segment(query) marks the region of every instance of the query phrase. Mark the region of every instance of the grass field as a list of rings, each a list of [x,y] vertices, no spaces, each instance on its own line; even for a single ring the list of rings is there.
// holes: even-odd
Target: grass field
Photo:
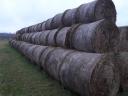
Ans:
[[[71,91],[66,90],[57,82],[53,80],[42,71],[40,71],[38,67],[32,64],[28,61],[21,55],[13,49],[8,45],[7,41],[0,41],[0,96],[74,96],[76,95],[70,92]]]
[[[49,77],[45,72],[41,71],[40,71],[38,67],[32,64],[20,54],[9,46],[7,42],[8,41],[0,41],[0,96],[76,96],[76,95],[67,90],[64,89],[60,84]],[[119,96],[128,96],[128,94],[126,91]]]

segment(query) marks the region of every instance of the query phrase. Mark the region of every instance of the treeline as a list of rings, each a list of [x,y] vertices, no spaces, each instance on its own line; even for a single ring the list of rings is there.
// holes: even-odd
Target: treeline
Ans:
[[[0,33],[0,40],[9,39],[14,37],[14,34],[10,33]]]

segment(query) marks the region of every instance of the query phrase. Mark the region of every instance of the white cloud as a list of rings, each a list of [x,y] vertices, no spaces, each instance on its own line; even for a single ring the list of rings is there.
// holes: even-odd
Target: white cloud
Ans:
[[[67,9],[78,7],[80,5],[87,2],[94,1],[92,0],[0,0],[0,23],[0,32],[14,32],[19,29],[23,27],[38,23],[43,21],[51,17],[52,17],[58,13],[60,13]],[[128,24],[128,20],[127,15],[128,17],[128,12],[126,11],[128,8],[127,3],[128,5],[128,1],[124,0],[113,0],[116,6],[117,12],[118,13],[117,18],[117,25],[126,25]]]

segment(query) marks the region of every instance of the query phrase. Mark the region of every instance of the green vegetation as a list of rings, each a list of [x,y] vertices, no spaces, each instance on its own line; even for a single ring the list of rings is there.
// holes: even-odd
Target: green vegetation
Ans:
[[[33,64],[32,64],[14,49],[9,46],[7,41],[0,41],[0,96],[76,96],[76,95],[67,90],[66,90],[56,81],[52,79],[44,72],[39,69],[40,68]],[[128,92],[125,92],[120,95],[121,96],[128,96]]]
[[[69,91],[64,89],[59,83],[52,79],[44,72],[39,70],[39,69],[36,65],[32,64],[20,54],[8,45],[7,41],[1,41],[0,44],[0,96],[75,96],[74,94]]]
[[[15,34],[8,33],[0,33],[0,40],[7,40],[15,36],[13,35]]]

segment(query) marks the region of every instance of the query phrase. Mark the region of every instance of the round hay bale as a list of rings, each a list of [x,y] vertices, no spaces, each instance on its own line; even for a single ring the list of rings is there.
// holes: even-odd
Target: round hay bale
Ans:
[[[65,57],[71,53],[75,51],[73,49],[72,51],[70,50],[59,48],[55,48],[53,51],[51,47],[51,49],[50,48],[46,50],[50,50],[49,51],[45,53],[47,53],[47,57],[45,54],[44,58],[46,59],[40,59],[44,61],[40,64],[44,65],[45,72],[46,70],[48,74],[54,78],[54,79],[59,80],[59,73],[61,65],[62,64]],[[42,56],[44,54],[43,52]]]
[[[97,0],[95,1],[81,5],[78,9],[76,15],[77,24],[79,22],[84,23],[88,23],[103,19],[104,19],[104,18],[109,20],[113,22],[114,24],[116,21],[116,11],[114,3],[113,4],[112,0]]]
[[[37,32],[36,34],[35,32],[35,36],[34,41],[36,41],[32,43],[37,44],[38,44],[38,45],[42,43],[39,41],[39,38],[42,33],[43,32]]]
[[[28,39],[27,42],[32,43],[31,40],[31,39],[33,35],[33,33],[29,33]]]
[[[55,29],[62,26],[62,18],[63,14],[61,13],[62,14],[58,14],[55,16],[54,17],[52,20],[51,25],[51,29]]]
[[[45,20],[43,23],[42,21],[41,31],[43,31],[47,28],[45,28],[45,22],[46,24]]]
[[[98,53],[107,52],[111,52],[117,50],[117,45],[119,45],[119,41],[118,43],[119,37],[119,33],[118,29],[115,24],[114,24],[111,22],[107,20],[103,20],[105,19],[101,20],[91,23],[87,24],[83,24],[78,27],[75,31],[69,33],[73,34],[70,36],[71,35],[67,35],[71,37],[66,37],[71,39],[70,42],[71,48],[84,51],[87,52],[95,52],[93,53],[98,52]]]
[[[61,65],[59,74],[61,82],[65,87],[69,88],[74,91],[80,94],[82,95],[80,96],[116,96],[118,92],[120,81],[119,75],[117,71],[118,71],[117,69],[111,60],[108,59],[108,57],[111,57],[104,54],[99,54],[89,53],[77,52],[73,52],[65,58],[62,65]],[[58,56],[60,56],[64,53],[60,53],[62,54]]]
[[[36,32],[38,32],[42,31],[42,23],[38,23],[40,24],[38,24],[37,23]]]
[[[43,69],[44,70],[46,71],[46,67],[45,69],[46,63],[45,62],[49,53],[54,50],[56,49],[53,47],[47,47],[43,53],[41,55],[39,63],[40,61],[40,65]]]
[[[29,27],[27,27],[24,29],[24,33],[29,33]]]
[[[51,26],[52,20],[54,18],[51,18],[47,20],[45,24],[45,29],[47,30],[51,30]]]
[[[41,35],[40,33],[39,41],[41,45],[47,45],[47,39],[48,35],[50,32],[50,30],[45,30],[47,31],[42,31]]]
[[[68,33],[70,29],[70,27],[63,27],[65,28],[61,28],[58,32],[55,37],[55,44],[60,47],[66,47],[64,48],[68,47],[66,45],[66,38]]]
[[[48,47],[46,46],[39,46],[35,48],[32,55],[33,55],[33,59],[35,63],[39,65],[40,63],[39,59],[40,59],[42,52]]]
[[[27,49],[24,51],[26,51],[25,54],[28,59],[30,59],[30,61],[34,62],[33,57],[33,53],[34,49],[38,47],[37,45],[32,45],[34,46],[29,45],[32,47],[28,47],[26,43]]]
[[[62,19],[63,25],[64,26],[70,26],[76,23],[76,16],[77,8],[73,9],[70,9],[65,11]]]
[[[122,52],[128,51],[128,27],[124,26],[125,27],[119,27],[120,35],[120,51],[124,51]]]
[[[51,46],[55,46],[56,45],[55,42],[55,34],[57,33],[58,29],[53,29],[55,30],[51,30],[46,39],[47,44],[45,45]]]
[[[37,34],[36,33],[32,35],[31,40],[34,45],[36,43],[35,38]]]
[[[33,28],[33,24],[32,26],[29,26],[29,32],[28,33],[34,32]]]

